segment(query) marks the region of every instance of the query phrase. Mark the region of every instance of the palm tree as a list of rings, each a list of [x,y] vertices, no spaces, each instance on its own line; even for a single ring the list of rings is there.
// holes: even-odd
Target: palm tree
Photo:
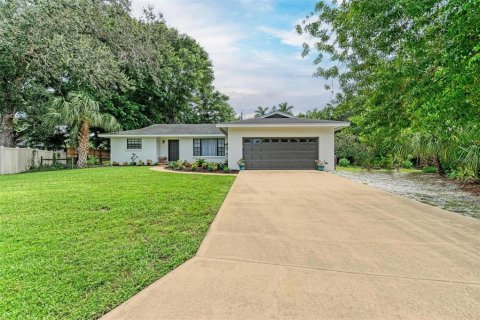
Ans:
[[[293,106],[289,106],[287,102],[283,102],[278,105],[278,111],[285,113],[292,114]]]
[[[415,156],[421,159],[431,159],[437,169],[437,173],[443,177],[445,174],[445,170],[441,162],[447,162],[450,158],[453,150],[451,141],[443,141],[433,134],[427,133],[409,133],[411,134],[406,134],[401,137],[401,142],[396,145],[395,148],[402,156]]]
[[[459,138],[460,142],[459,162],[464,166],[472,170],[476,179],[480,178],[479,177],[480,169],[480,137],[479,133],[469,132],[465,130],[461,130],[459,134]]]
[[[82,92],[73,92],[68,94],[67,99],[61,98],[54,98],[49,111],[46,116],[46,123],[53,125],[67,125],[70,129],[70,135],[76,138],[78,158],[77,165],[79,168],[85,167],[89,150],[90,128],[93,127],[101,128],[110,131],[114,131],[120,129],[120,125],[112,115],[101,113],[99,109],[99,104],[88,95]]]
[[[268,109],[268,107],[264,107],[258,106],[256,110],[255,111],[255,117],[260,117],[266,115],[268,112],[269,107]]]

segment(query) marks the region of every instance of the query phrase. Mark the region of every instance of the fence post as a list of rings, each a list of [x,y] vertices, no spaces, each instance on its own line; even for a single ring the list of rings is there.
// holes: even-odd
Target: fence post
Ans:
[[[32,154],[31,149],[30,147],[27,147],[27,169],[28,171],[31,167],[31,165],[33,158]],[[32,160],[30,160],[30,157],[32,157]]]
[[[19,154],[20,152],[19,147],[16,147],[15,150],[15,156],[16,154],[15,159],[16,159],[15,166],[15,173],[18,173],[19,171],[20,154]]]
[[[0,146],[0,174],[4,174],[4,146]]]

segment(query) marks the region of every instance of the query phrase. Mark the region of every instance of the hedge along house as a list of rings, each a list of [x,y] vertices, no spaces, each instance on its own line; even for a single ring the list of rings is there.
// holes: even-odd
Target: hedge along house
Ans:
[[[139,129],[99,135],[111,139],[111,160],[121,163],[131,161],[133,153],[140,160],[146,161],[151,160],[155,162],[161,157],[166,157],[169,161],[184,160],[192,162],[199,158],[205,159],[212,162],[222,162],[228,160],[230,169],[238,169],[237,161],[243,158],[245,162],[247,170],[264,169],[262,170],[315,169],[315,160],[323,160],[327,161],[326,170],[334,170],[334,132],[344,127],[349,126],[349,122],[297,118],[289,114],[275,112],[262,117],[217,124],[159,124]]]

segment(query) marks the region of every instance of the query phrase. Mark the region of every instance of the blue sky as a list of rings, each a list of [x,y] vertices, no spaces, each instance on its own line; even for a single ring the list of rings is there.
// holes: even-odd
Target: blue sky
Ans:
[[[149,4],[153,6],[156,12],[161,12],[169,25],[193,37],[207,50],[213,63],[216,77],[215,87],[230,97],[230,103],[238,113],[243,111],[244,115],[252,115],[257,106],[270,106],[286,101],[295,106],[295,113],[314,108],[323,108],[332,95],[324,89],[325,80],[311,76],[315,71],[313,56],[301,58],[302,45],[304,41],[312,43],[310,37],[296,35],[295,25],[303,20],[314,8],[315,0],[147,0],[132,0],[132,11],[135,16],[141,15],[142,9]]]

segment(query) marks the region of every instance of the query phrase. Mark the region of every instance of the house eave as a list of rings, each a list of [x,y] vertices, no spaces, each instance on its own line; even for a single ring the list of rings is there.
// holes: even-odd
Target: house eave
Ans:
[[[304,127],[333,127],[336,129],[340,129],[344,127],[348,127],[350,125],[349,121],[344,123],[301,123],[267,124],[227,124],[229,123],[221,124],[217,124],[217,128],[221,129],[222,128],[260,128],[265,127],[269,128],[276,127],[299,127],[297,128]]]
[[[165,138],[173,138],[177,137],[181,138],[196,137],[223,137],[226,135],[224,134],[218,133],[220,134],[99,134],[99,137],[106,138],[160,138],[158,137]]]

